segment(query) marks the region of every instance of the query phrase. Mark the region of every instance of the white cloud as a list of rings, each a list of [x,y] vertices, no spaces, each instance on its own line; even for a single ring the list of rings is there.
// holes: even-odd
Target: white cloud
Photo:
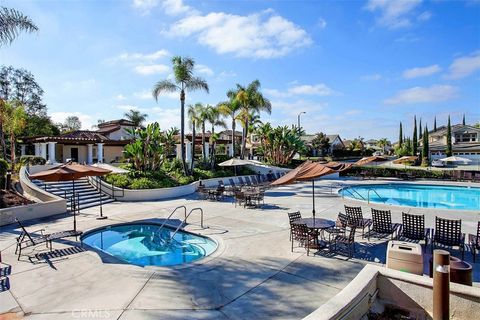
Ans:
[[[223,71],[219,73],[217,77],[217,80],[221,81],[226,79],[229,78],[235,77],[238,75],[235,72],[231,71]]]
[[[173,16],[184,15],[189,15],[198,14],[198,11],[189,6],[184,4],[182,0],[164,0],[162,3],[162,7],[167,15]]]
[[[167,73],[169,72],[170,68],[169,66],[161,64],[155,64],[151,65],[140,65],[135,67],[134,69],[136,73],[143,75],[149,75]]]
[[[383,77],[380,74],[376,73],[374,74],[369,74],[361,76],[361,80],[368,81],[377,81],[381,79]]]
[[[327,23],[325,19],[321,18],[319,18],[318,21],[318,27],[321,29],[325,29],[327,25]]]
[[[143,91],[135,92],[134,91],[133,96],[138,99],[145,100],[149,100],[154,99],[152,95],[152,92],[148,90],[141,90]],[[177,92],[162,92],[159,97],[164,97],[170,99],[179,100],[179,93]]]
[[[133,110],[137,110],[141,111],[142,109],[136,106],[127,104],[125,105],[116,105],[115,108],[126,111]]]
[[[115,96],[115,100],[122,101],[127,99],[124,95],[120,94],[119,94]]]
[[[429,76],[433,74],[437,73],[441,71],[441,68],[437,65],[432,65],[430,66],[424,67],[420,67],[408,69],[403,72],[403,77],[407,79]]]
[[[83,113],[77,112],[54,112],[49,114],[51,118],[54,123],[63,123],[67,117],[72,116],[77,116],[81,122],[82,126],[82,129],[90,129],[94,123],[92,121],[92,117],[89,115]]]
[[[384,100],[384,103],[392,105],[403,104],[428,103],[440,102],[449,100],[455,98],[458,92],[458,88],[453,86],[447,85],[434,85],[429,87],[415,87],[400,91],[394,96],[388,99]]]
[[[149,116],[150,122],[155,122],[155,121],[159,123],[161,128],[165,130],[175,127],[180,128],[180,108],[177,107],[173,108],[158,107],[154,107],[145,111]]]
[[[324,102],[319,102],[301,99],[292,101],[288,101],[280,100],[272,101],[272,109],[294,117],[295,119],[299,112],[305,112],[308,114],[302,115],[303,119],[310,118],[317,116],[319,111],[323,110],[328,104]]]
[[[75,80],[67,81],[63,82],[62,86],[64,90],[69,91],[88,91],[95,88],[95,87],[97,83],[95,79],[87,79],[83,80]]]
[[[310,45],[312,41],[306,31],[292,22],[274,13],[270,9],[266,11],[245,16],[229,14],[222,12],[214,12],[204,15],[197,14],[182,19],[173,24],[165,34],[174,37],[178,36],[185,37],[194,36],[199,44],[206,46],[221,54],[231,53],[239,57],[270,58],[284,56],[297,49]]]
[[[152,9],[157,6],[158,6],[159,2],[159,0],[133,0],[133,2],[132,6],[144,14],[148,14],[150,11]]]
[[[428,11],[426,11],[422,13],[416,18],[420,21],[425,21],[429,20],[432,17],[432,13]]]
[[[289,88],[287,90],[281,91],[277,89],[264,89],[263,92],[268,95],[279,98],[284,98],[293,96],[298,95],[308,95],[327,96],[331,95],[336,94],[336,92],[323,83],[313,85],[296,85]]]
[[[445,77],[449,79],[459,79],[468,76],[476,71],[480,70],[480,50],[467,56],[460,57],[456,59],[452,63],[449,68],[449,73]]]
[[[146,63],[151,63],[160,59],[171,55],[169,51],[165,49],[161,49],[151,53],[130,53],[124,52],[115,57],[108,59],[108,61],[113,63],[116,62],[123,62]]]
[[[422,0],[369,0],[366,6],[366,9],[372,12],[379,12],[380,16],[378,17],[377,22],[382,26],[390,28],[396,28],[407,27],[412,24],[411,17],[414,13],[415,8],[420,4]]]
[[[351,110],[347,110],[345,113],[345,115],[357,115],[362,113],[362,111],[358,109],[349,109]]]
[[[213,70],[209,67],[205,65],[199,64],[195,66],[196,71],[199,73],[211,76],[214,74]]]

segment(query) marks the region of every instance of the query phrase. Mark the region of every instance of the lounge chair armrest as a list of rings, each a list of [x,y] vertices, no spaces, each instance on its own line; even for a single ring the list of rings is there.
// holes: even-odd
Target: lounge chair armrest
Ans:
[[[40,232],[43,236],[43,232],[46,230],[43,228],[41,229],[36,230],[29,232],[31,233],[33,233]]]
[[[480,237],[474,234],[468,234],[468,242],[471,246],[472,245],[480,244]]]

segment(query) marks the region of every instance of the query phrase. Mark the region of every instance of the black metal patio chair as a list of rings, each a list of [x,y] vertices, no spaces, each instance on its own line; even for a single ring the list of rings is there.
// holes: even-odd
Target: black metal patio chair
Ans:
[[[420,215],[410,214],[402,212],[402,224],[399,229],[398,234],[398,239],[405,241],[412,241],[414,242],[425,241],[425,245],[427,245],[430,237],[431,228],[425,228],[425,219],[424,215]]]
[[[468,239],[469,246],[473,256],[473,261],[475,264],[476,256],[476,251],[479,250],[480,252],[480,220],[477,225],[477,231],[476,235],[472,234],[469,234]]]
[[[371,219],[364,218],[363,215],[362,208],[360,207],[354,207],[346,206],[345,204],[345,212],[348,218],[349,223],[357,229],[362,229],[362,238],[364,238],[364,234],[365,228],[369,227],[371,225],[372,221]]]
[[[396,223],[392,223],[391,210],[380,210],[372,208],[372,223],[369,227],[368,238],[369,241],[372,233],[375,233],[379,238],[385,235],[390,235],[391,239],[393,239],[396,237],[399,226],[400,225]]]
[[[354,256],[355,250],[355,236],[356,228],[355,226],[351,226],[349,232],[344,234],[339,234],[335,236],[329,247],[329,250],[335,252],[340,252],[339,247],[340,246],[347,247],[348,251],[347,251],[350,258]]]
[[[436,246],[447,247],[458,247],[461,252],[463,261],[464,256],[465,244],[465,234],[461,232],[461,219],[447,219],[436,217],[435,225],[435,229],[433,233],[431,244],[431,250],[432,254]]]

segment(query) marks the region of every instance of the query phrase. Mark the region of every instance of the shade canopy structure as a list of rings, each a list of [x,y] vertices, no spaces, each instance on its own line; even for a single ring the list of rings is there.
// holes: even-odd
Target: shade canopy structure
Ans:
[[[51,182],[58,181],[72,181],[72,194],[75,198],[75,180],[86,177],[93,176],[103,176],[112,172],[106,169],[92,166],[88,165],[83,165],[75,163],[68,163],[50,169],[33,174],[29,176],[30,179],[34,179]],[[75,208],[73,211],[74,215],[74,230],[76,230],[76,212]],[[104,218],[103,217],[102,213],[102,209],[101,196],[100,198],[100,217]]]
[[[218,164],[218,166],[240,166],[252,164],[251,163],[250,161],[236,158],[232,158],[230,159]]]
[[[130,171],[125,169],[108,164],[104,163],[96,163],[92,165],[92,166],[108,170],[110,170],[112,174],[125,174],[130,172]]]
[[[370,157],[365,157],[361,159],[354,163],[354,165],[360,166],[365,165],[372,163],[383,162],[388,161],[388,159],[384,157],[380,156],[368,156]]]
[[[413,162],[417,160],[419,158],[416,156],[404,156],[400,158],[393,161],[394,164],[403,164],[409,162]]]
[[[471,159],[455,156],[451,156],[446,158],[440,159],[440,161],[447,162],[454,162],[469,163],[473,161]]]
[[[330,162],[326,164],[321,164],[317,162],[307,161],[302,164],[288,173],[278,179],[274,181],[269,185],[273,186],[277,186],[289,184],[300,181],[312,181],[312,206],[313,204],[312,213],[314,219],[315,217],[315,185],[314,180],[323,176],[335,173],[346,170],[352,166],[352,164],[349,164],[337,162]]]

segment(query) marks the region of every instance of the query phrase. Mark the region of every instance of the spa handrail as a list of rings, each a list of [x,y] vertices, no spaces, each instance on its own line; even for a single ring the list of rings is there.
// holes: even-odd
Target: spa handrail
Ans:
[[[164,227],[167,222],[173,215],[177,210],[183,208],[185,217],[185,220],[183,221],[186,221],[187,215],[186,211],[187,211],[186,207],[183,205],[175,208],[171,213],[164,221],[159,228],[157,232],[160,232],[163,227]]]
[[[204,228],[203,221],[203,209],[198,207],[190,210],[190,212],[186,216],[184,220],[176,229],[170,238],[170,240],[172,240],[181,227],[187,222],[187,218],[195,211],[200,211],[201,217],[201,227]]]
[[[358,198],[354,195],[356,194],[353,194],[351,190],[352,190],[357,194],[358,194],[358,196],[364,200],[366,200],[360,193],[357,193],[359,192],[353,189],[349,190],[351,189],[349,187],[345,188],[342,190],[347,191],[356,199]]]

